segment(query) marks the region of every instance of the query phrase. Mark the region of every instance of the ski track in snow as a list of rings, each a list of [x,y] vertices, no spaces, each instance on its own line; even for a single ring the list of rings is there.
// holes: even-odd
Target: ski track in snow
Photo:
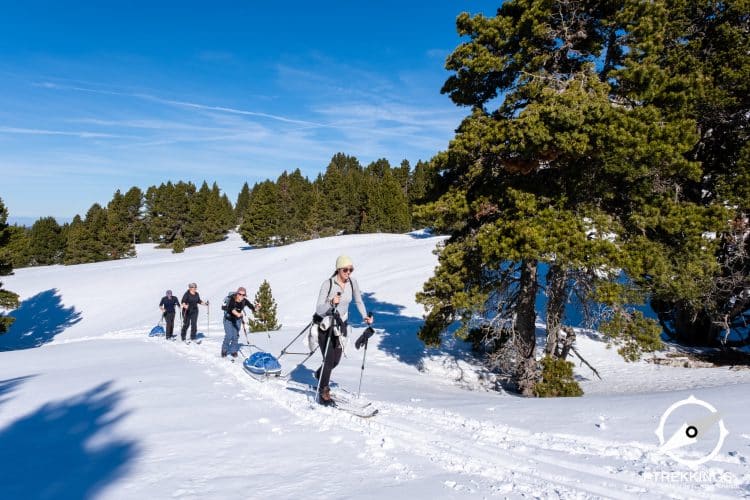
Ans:
[[[114,331],[98,335],[58,341],[64,343],[110,340],[150,342],[176,355],[203,366],[206,375],[226,384],[229,375],[240,390],[238,395],[253,399],[263,398],[288,411],[319,431],[341,428],[360,434],[367,449],[359,456],[394,474],[397,480],[408,480],[419,476],[419,471],[398,461],[397,456],[412,455],[424,458],[436,466],[465,478],[465,484],[446,480],[443,485],[450,490],[478,493],[482,492],[495,496],[525,496],[568,499],[597,497],[622,499],[644,496],[651,498],[698,498],[725,499],[736,498],[709,484],[693,483],[689,485],[657,482],[648,479],[648,469],[669,469],[669,464],[654,446],[635,442],[623,443],[582,436],[553,433],[535,433],[503,424],[466,417],[454,412],[380,401],[371,401],[381,411],[375,418],[365,419],[337,410],[320,407],[307,395],[288,387],[284,379],[255,380],[242,369],[242,356],[235,363],[218,356],[222,336],[203,337],[201,345],[185,344],[180,340],[166,343],[164,337],[144,337],[143,328]],[[739,463],[748,460],[743,455],[715,459],[728,463]],[[603,457],[608,459],[609,465],[593,463]],[[284,428],[272,427],[271,432],[281,434]]]

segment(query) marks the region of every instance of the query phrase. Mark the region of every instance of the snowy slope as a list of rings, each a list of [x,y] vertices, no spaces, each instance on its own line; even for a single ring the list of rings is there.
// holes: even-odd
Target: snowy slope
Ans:
[[[579,335],[578,348],[605,378],[600,382],[584,367],[577,368],[586,394],[583,398],[534,400],[483,390],[482,373],[458,341],[441,350],[426,349],[416,338],[422,311],[413,298],[437,263],[432,251],[440,238],[382,234],[341,236],[270,249],[250,249],[234,234],[225,242],[188,249],[180,256],[140,244],[137,258],[124,261],[18,270],[3,282],[23,299],[13,330],[0,338],[0,495],[0,498],[505,498],[733,498],[750,495],[750,427],[747,422],[750,371],[725,368],[684,369],[641,363],[626,364],[594,336]],[[366,420],[314,405],[299,387],[312,382],[319,356],[296,368],[304,356],[286,355],[280,359],[294,383],[253,381],[239,366],[217,356],[222,336],[220,302],[226,292],[244,284],[252,295],[265,278],[272,286],[282,330],[270,334],[251,334],[244,353],[259,349],[278,354],[308,323],[320,284],[330,274],[337,254],[351,255],[368,308],[375,313],[377,332],[368,349],[361,391],[381,412]],[[694,471],[659,452],[655,430],[666,408],[692,394],[716,406],[730,432],[717,457]],[[197,281],[202,298],[212,300],[208,317],[202,308],[198,326],[205,337],[201,345],[185,345],[145,335],[159,320],[158,301],[168,287],[180,297],[189,281]],[[356,391],[360,381],[363,352],[351,347],[332,377],[336,384]],[[289,350],[305,351],[300,341]]]

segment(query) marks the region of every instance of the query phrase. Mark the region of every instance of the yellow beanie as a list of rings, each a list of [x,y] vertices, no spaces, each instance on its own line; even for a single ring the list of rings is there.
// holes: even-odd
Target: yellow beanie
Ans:
[[[346,268],[347,267],[353,266],[353,264],[351,258],[345,255],[340,255],[336,260],[336,269]]]

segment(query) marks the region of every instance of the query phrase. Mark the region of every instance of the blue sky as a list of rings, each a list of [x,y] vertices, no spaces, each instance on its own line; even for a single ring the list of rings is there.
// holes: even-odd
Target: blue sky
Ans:
[[[217,182],[233,201],[245,180],[251,184],[297,168],[311,179],[325,169],[332,155],[339,151],[355,156],[364,164],[383,157],[392,162],[427,160],[446,146],[467,109],[457,107],[439,90],[449,74],[444,68],[445,58],[461,41],[455,31],[455,17],[463,11],[493,15],[500,2],[456,1],[286,2],[4,2],[0,28],[0,194],[14,220],[52,215],[64,220],[86,211],[93,202],[108,203],[114,191],[180,180]]]

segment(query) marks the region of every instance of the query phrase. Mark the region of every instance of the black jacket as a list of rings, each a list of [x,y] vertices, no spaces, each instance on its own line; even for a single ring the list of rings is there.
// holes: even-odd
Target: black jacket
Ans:
[[[175,314],[175,309],[179,304],[179,303],[175,296],[164,296],[159,303],[159,307],[164,307],[166,314]]]
[[[255,308],[253,304],[249,302],[246,298],[243,298],[242,301],[238,302],[235,300],[235,296],[233,295],[227,304],[225,318],[232,321],[240,320],[235,315],[231,314],[231,311],[234,310],[241,313],[245,307],[249,307],[251,311],[255,312]]]
[[[187,291],[186,291],[182,298],[181,303],[188,305],[187,310],[188,313],[198,310],[198,305],[202,303],[199,293],[197,291],[194,295]]]

